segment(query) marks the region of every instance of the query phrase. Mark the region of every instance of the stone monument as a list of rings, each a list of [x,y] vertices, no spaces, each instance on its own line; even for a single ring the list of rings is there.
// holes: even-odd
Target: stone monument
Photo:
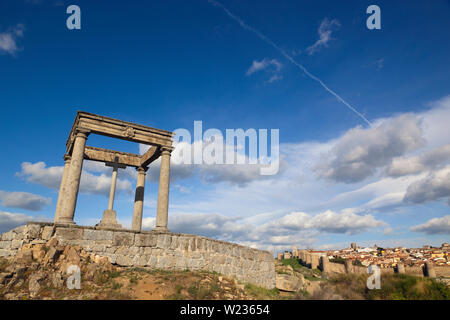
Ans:
[[[153,128],[85,112],[78,111],[66,144],[66,152],[64,156],[65,164],[54,219],[55,224],[74,225],[74,217],[80,182],[83,160],[89,160],[102,162],[113,169],[108,208],[103,213],[103,217],[97,226],[101,228],[114,229],[122,229],[121,225],[117,223],[116,214],[113,208],[118,170],[133,166],[138,172],[132,222],[132,230],[140,231],[142,226],[142,219],[146,171],[152,162],[161,157],[160,176],[155,230],[167,231],[170,170],[170,156],[173,149],[172,144],[173,133],[168,131]],[[138,143],[149,145],[150,147],[146,153],[141,155],[86,146],[87,137],[91,134],[97,134]]]

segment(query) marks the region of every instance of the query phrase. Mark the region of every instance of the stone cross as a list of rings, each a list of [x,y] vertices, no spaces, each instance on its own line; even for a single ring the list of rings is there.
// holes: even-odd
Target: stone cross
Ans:
[[[119,168],[125,169],[127,165],[119,164],[117,155],[114,162],[105,162],[105,165],[113,168],[112,179],[110,191],[109,202],[108,209],[103,212],[103,216],[99,226],[110,228],[121,228],[122,226],[117,223],[116,213],[113,209],[113,205],[114,201],[115,193],[117,178],[117,172]]]
[[[159,129],[81,111],[78,111],[66,144],[65,162],[54,218],[55,224],[74,225],[74,218],[80,183],[83,161],[86,160],[102,162],[113,169],[108,208],[103,212],[102,220],[96,226],[106,229],[110,228],[114,229],[121,228],[116,219],[116,213],[113,208],[118,172],[118,168],[134,167],[138,172],[132,222],[132,230],[139,232],[142,227],[142,220],[146,171],[151,163],[161,158],[155,230],[167,232],[170,174],[170,160],[174,133]],[[89,134],[96,134],[147,145],[151,146],[147,152],[142,155],[105,149],[85,145]]]
[[[113,210],[113,205],[114,201],[115,193],[117,178],[117,173],[119,168],[124,169],[126,169],[126,165],[120,164],[119,164],[117,155],[114,160],[114,162],[107,162],[106,161],[105,166],[112,167],[113,169],[112,178],[109,201],[108,210]]]

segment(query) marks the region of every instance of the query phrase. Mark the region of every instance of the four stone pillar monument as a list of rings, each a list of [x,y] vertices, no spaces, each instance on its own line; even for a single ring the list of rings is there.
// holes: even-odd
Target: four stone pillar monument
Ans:
[[[99,161],[113,167],[112,181],[111,185],[108,209],[104,211],[102,219],[97,227],[114,228],[121,228],[116,219],[116,214],[113,208],[118,168],[135,167],[138,172],[132,222],[132,229],[139,232],[142,226],[143,206],[145,182],[145,174],[150,164],[161,157],[160,177],[155,230],[167,231],[170,172],[170,157],[172,149],[172,138],[174,133],[167,131],[80,111],[76,117],[68,138],[66,145],[65,164],[55,212],[55,224],[74,224],[74,217],[82,170],[83,160]],[[86,141],[89,134],[97,134],[143,144],[151,146],[143,155],[86,146]]]

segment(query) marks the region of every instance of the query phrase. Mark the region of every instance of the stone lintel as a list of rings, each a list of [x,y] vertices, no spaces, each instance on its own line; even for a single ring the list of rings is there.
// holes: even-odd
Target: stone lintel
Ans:
[[[118,163],[126,166],[135,167],[140,167],[141,163],[141,156],[136,154],[117,151],[87,146],[85,148],[84,159],[89,160],[101,162],[114,162],[116,157],[118,158]]]
[[[92,133],[144,144],[151,145],[172,147],[172,138],[174,134],[171,132],[146,126],[94,114],[81,111],[78,111],[66,144],[66,153],[70,155],[74,140],[76,130],[85,130]]]

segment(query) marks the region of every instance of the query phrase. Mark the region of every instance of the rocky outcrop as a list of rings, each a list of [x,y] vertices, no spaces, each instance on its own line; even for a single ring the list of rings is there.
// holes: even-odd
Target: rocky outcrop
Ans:
[[[66,286],[66,282],[72,273],[68,272],[69,266],[75,266],[79,268],[86,286],[93,280],[97,274],[102,274],[116,270],[116,267],[110,264],[107,258],[103,258],[92,253],[87,252],[80,247],[74,247],[67,245],[60,245],[56,238],[53,238],[47,242],[41,243],[29,243],[23,244],[21,248],[17,250],[16,254],[6,258],[0,258],[0,295],[7,299],[42,298],[43,291],[57,290],[63,292]]]
[[[283,291],[294,292],[296,292],[303,288],[304,282],[304,278],[296,275],[281,274],[277,274],[276,277],[276,288]]]

